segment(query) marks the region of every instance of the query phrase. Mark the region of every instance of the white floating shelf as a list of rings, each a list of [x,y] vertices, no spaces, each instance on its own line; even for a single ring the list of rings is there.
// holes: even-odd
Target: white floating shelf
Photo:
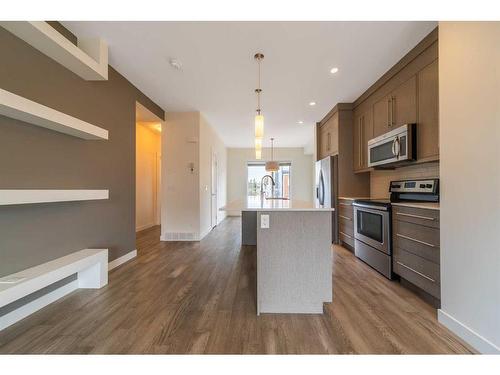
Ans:
[[[78,40],[78,46],[74,44],[66,38],[46,22],[42,21],[1,21],[0,25],[21,39],[81,77],[86,80],[108,80],[108,48],[105,42],[98,38]]]
[[[0,191],[0,206],[5,205],[31,204],[42,203],[64,202],[96,200],[104,200],[109,199],[109,190],[51,190],[47,189],[39,190],[19,189],[15,190],[8,190],[4,189]]]
[[[91,140],[108,140],[108,131],[104,129],[66,114],[20,96],[0,88],[0,115],[6,116],[12,118],[35,125],[84,139]]]

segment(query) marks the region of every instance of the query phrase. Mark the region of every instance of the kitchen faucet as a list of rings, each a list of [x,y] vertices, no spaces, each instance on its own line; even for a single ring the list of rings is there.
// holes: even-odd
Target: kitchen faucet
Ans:
[[[266,178],[270,178],[271,180],[272,186],[273,188],[275,186],[275,182],[272,176],[270,175],[264,175],[261,180],[260,189],[261,198],[264,194],[263,184]],[[274,194],[274,189],[272,188],[272,197]]]

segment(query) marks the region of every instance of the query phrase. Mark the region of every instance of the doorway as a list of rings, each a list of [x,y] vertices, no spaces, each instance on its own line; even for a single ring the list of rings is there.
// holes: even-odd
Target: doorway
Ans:
[[[162,123],[161,119],[140,104],[136,102],[136,199],[135,203],[136,207],[136,231],[140,231],[160,224],[161,202],[160,188],[161,184],[161,139]]]

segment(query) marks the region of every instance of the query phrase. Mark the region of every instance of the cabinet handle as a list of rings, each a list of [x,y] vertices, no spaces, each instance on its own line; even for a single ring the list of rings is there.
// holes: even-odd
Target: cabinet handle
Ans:
[[[435,245],[422,241],[414,238],[399,234],[396,234],[396,236],[412,241],[434,248],[436,247]]]
[[[387,109],[388,123],[388,127],[391,127],[392,122],[391,115],[392,113],[391,108],[391,104],[392,100],[393,99],[389,98],[387,104]]]
[[[349,239],[353,239],[353,237],[341,231],[339,231],[340,234],[345,236],[349,238]]]
[[[394,124],[394,105],[396,98],[393,96],[391,96],[391,126],[395,125]]]
[[[397,261],[397,264],[402,265],[400,266],[404,267],[409,270],[421,276],[434,283],[435,283],[435,280],[424,274],[408,266],[401,262]]]
[[[339,205],[348,206],[352,206],[352,204],[348,203],[339,203]]]
[[[365,118],[364,114],[361,118],[360,129],[360,167],[362,167],[363,169],[364,163],[364,159],[363,161],[364,153],[363,149],[364,145],[364,125]]]
[[[435,218],[431,217],[422,216],[418,215],[403,213],[398,212],[395,214],[402,216],[415,218],[427,220],[433,221],[437,220]]]
[[[339,215],[340,218],[350,221],[352,221],[352,219],[348,217],[341,215]]]
[[[327,150],[330,151],[331,143],[331,135],[328,131],[327,136]]]

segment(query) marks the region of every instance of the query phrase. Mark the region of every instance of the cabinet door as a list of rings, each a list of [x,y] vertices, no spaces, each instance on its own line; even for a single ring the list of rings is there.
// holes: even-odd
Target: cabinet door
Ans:
[[[417,123],[417,76],[413,76],[409,80],[402,84],[393,91],[391,97],[392,102],[391,104],[390,123],[392,129],[402,125],[410,123]]]
[[[319,158],[321,159],[329,155],[330,141],[330,137],[328,124],[323,124],[320,129],[320,156]]]
[[[368,110],[363,113],[362,120],[362,145],[361,149],[362,167],[363,169],[368,168],[368,141],[374,137],[373,120],[373,112],[370,110]]]
[[[373,117],[371,108],[367,110],[355,112],[354,116],[353,143],[353,166],[355,171],[357,171],[368,168],[368,141],[373,138]]]
[[[423,159],[438,158],[439,154],[439,103],[438,99],[439,95],[438,90],[438,60],[436,60],[418,73],[418,112],[417,135],[417,156],[418,160]]]
[[[376,137],[385,133],[390,130],[391,101],[392,97],[389,95],[384,97],[378,101],[373,105],[373,136]]]
[[[338,154],[339,152],[338,138],[339,132],[339,118],[338,113],[335,113],[328,122],[329,123],[330,141],[330,147],[329,154],[332,155]]]
[[[363,117],[361,111],[354,111],[353,130],[353,170],[356,171],[363,169],[361,150],[362,150],[362,142],[363,136],[362,121]]]

